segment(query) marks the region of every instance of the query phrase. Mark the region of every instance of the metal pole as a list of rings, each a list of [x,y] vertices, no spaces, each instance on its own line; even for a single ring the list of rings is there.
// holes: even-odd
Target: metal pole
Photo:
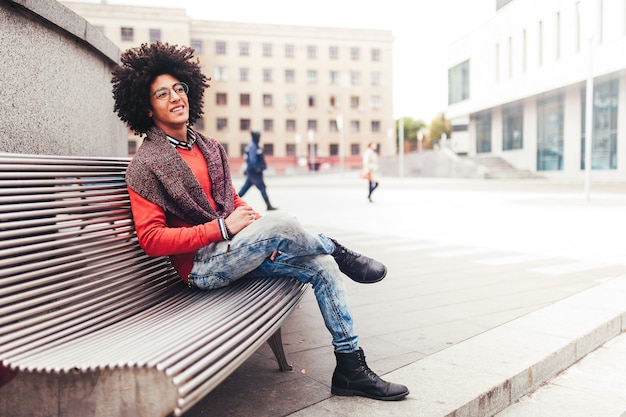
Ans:
[[[339,115],[336,120],[337,124],[337,128],[339,129],[340,135],[340,167],[342,172],[344,171],[345,167],[345,148],[344,137],[343,120],[343,116]]]
[[[585,119],[585,194],[588,202],[590,199],[591,172],[592,148],[593,115],[593,97],[594,93],[593,78],[593,39],[592,35],[589,39],[589,70],[586,85],[586,96]]]
[[[399,174],[400,178],[404,178],[404,135],[403,118],[399,118],[398,131],[399,153]]]

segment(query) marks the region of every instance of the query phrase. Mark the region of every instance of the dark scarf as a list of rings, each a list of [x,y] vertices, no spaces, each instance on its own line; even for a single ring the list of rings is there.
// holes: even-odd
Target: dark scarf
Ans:
[[[217,211],[213,208],[200,184],[189,167],[168,140],[165,134],[160,128],[152,127],[128,167],[126,178],[127,186],[138,194],[162,208],[166,213],[170,213],[193,225],[205,223],[220,217],[225,218],[234,211],[233,187],[229,171],[228,160],[224,148],[216,141],[195,131],[197,139],[195,144],[206,159],[212,190],[212,196],[217,205]]]

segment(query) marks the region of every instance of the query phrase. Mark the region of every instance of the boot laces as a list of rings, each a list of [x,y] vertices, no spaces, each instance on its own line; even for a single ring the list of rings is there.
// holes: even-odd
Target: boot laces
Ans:
[[[365,360],[365,357],[361,355],[358,355],[358,357],[361,369],[365,375],[369,378],[373,380],[377,380],[379,378],[377,374],[373,371],[370,369]]]
[[[345,247],[341,246],[340,249],[340,253],[335,257],[338,261],[349,265],[350,264],[354,262],[354,261],[361,255]]]

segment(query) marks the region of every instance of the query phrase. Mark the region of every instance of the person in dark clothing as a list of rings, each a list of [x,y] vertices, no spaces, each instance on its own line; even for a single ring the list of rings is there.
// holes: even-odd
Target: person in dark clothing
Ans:
[[[259,146],[260,136],[260,132],[256,131],[252,131],[251,134],[252,139],[246,150],[244,157],[247,165],[245,172],[246,176],[246,180],[244,184],[241,188],[238,193],[240,197],[243,197],[244,195],[252,185],[256,186],[259,190],[265,202],[268,211],[275,210],[278,208],[273,206],[272,206],[269,199],[263,177],[263,171],[267,168],[262,148]]]

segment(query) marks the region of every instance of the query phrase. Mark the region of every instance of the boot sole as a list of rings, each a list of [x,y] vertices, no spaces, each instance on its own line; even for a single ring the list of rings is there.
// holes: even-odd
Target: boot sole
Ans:
[[[342,396],[359,396],[378,400],[387,401],[392,401],[401,400],[409,394],[408,389],[406,392],[392,396],[382,397],[371,395],[360,391],[348,389],[344,389],[333,387],[331,387],[331,393],[335,395]]]
[[[353,279],[353,281],[354,281],[361,284],[370,284],[377,283],[381,281],[386,277],[387,273],[387,268],[386,265],[383,273],[381,277],[373,281],[362,281]]]

